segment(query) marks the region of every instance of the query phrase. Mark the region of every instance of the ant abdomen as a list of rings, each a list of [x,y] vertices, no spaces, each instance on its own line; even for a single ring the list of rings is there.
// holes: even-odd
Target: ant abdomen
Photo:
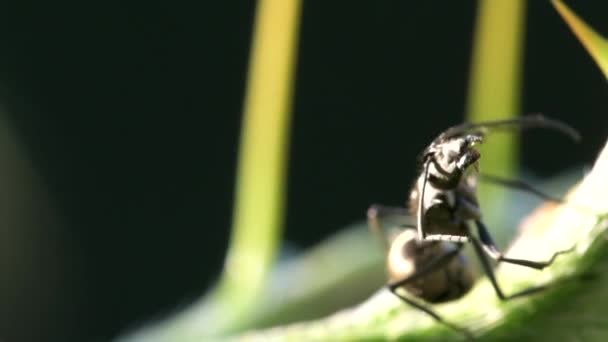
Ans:
[[[388,253],[387,264],[390,280],[394,281],[418,275],[416,279],[402,286],[407,292],[432,303],[444,302],[462,297],[471,288],[474,281],[472,270],[465,256],[460,253],[455,253],[457,249],[456,245],[447,242],[423,241],[417,239],[417,232],[412,229],[405,229],[394,240]],[[440,259],[444,263],[443,267],[432,267],[431,265],[436,264]],[[451,258],[443,260],[442,256],[453,254]]]

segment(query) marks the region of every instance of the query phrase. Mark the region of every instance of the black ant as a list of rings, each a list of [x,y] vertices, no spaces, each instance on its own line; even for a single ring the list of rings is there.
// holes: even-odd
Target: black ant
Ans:
[[[481,214],[476,195],[476,185],[478,177],[484,180],[530,192],[545,199],[561,202],[523,182],[479,174],[478,163],[481,156],[475,146],[482,143],[487,130],[503,128],[529,128],[536,127],[552,129],[565,134],[576,140],[580,139],[578,132],[564,123],[538,115],[516,119],[477,123],[466,123],[449,128],[438,136],[423,152],[421,159],[422,170],[410,193],[409,208],[372,205],[368,211],[368,221],[371,229],[382,236],[382,240],[387,250],[387,265],[389,273],[388,289],[402,300],[451,328],[463,332],[468,337],[472,337],[468,330],[454,325],[446,321],[428,307],[398,292],[400,288],[429,303],[439,303],[460,298],[471,289],[474,281],[470,265],[461,252],[464,243],[471,242],[475,252],[480,259],[483,270],[488,277],[498,297],[503,301],[542,291],[546,286],[530,287],[514,294],[505,295],[498,284],[489,257],[497,261],[520,265],[540,270],[553,263],[556,257],[573,249],[556,252],[548,261],[535,261],[505,257],[495,244],[481,218]],[[416,225],[409,225],[391,242],[382,229],[380,219],[389,215],[408,216],[416,219]],[[476,228],[478,236],[472,235],[469,224],[472,220]]]

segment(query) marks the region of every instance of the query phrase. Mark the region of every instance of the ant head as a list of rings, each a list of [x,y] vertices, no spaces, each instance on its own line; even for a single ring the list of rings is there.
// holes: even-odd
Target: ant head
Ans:
[[[431,170],[431,174],[436,177],[442,179],[450,180],[454,177],[458,178],[471,166],[475,164],[480,159],[480,154],[476,147],[479,144],[483,142],[483,134],[479,132],[465,134],[442,138],[437,139],[430,145],[425,154],[425,161],[430,162],[435,170]]]
[[[471,166],[476,166],[480,156],[474,145],[482,142],[485,134],[492,131],[512,129],[544,128],[554,130],[568,136],[577,142],[580,138],[579,132],[562,122],[546,118],[540,115],[525,116],[520,118],[474,123],[465,123],[451,127],[439,135],[424,152],[422,156],[422,164],[427,171],[431,182],[438,187],[446,189],[453,188],[459,183],[463,175]]]

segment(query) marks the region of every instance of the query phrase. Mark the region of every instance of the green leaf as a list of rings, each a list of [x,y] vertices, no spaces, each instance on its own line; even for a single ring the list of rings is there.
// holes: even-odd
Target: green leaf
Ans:
[[[540,293],[504,302],[498,300],[491,285],[486,279],[479,281],[470,293],[459,301],[434,306],[435,310],[450,322],[469,328],[482,340],[517,340],[521,341],[564,340],[605,341],[608,337],[608,295],[608,276],[605,271],[608,266],[608,242],[606,236],[608,205],[608,148],[607,144],[590,174],[567,195],[567,205],[543,205],[524,225],[520,235],[508,252],[509,256],[539,260],[548,259],[555,251],[567,249],[575,244],[575,250],[559,257],[555,263],[541,271],[532,270],[521,266],[501,264],[497,270],[497,276],[502,287],[507,294],[532,286],[551,284],[550,288]],[[358,341],[377,340],[432,341],[463,340],[463,336],[437,323],[425,314],[410,308],[384,289],[373,297],[357,307],[340,312],[320,320],[295,324],[259,331],[254,331],[234,337],[234,341]]]
[[[557,0],[552,0],[553,5],[561,16],[584,46],[595,61],[604,75],[604,76],[608,78],[608,41],[597,33],[561,1]]]

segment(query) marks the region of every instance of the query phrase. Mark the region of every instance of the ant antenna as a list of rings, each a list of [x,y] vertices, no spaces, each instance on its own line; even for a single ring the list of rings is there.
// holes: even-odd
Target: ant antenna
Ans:
[[[478,130],[483,134],[489,129],[512,128],[519,128],[524,129],[538,127],[552,129],[568,136],[576,142],[580,141],[581,137],[578,131],[564,123],[547,118],[541,114],[535,114],[514,119],[510,119],[476,123],[465,123],[449,128],[441,134],[435,139],[436,142],[459,135],[471,130]]]

